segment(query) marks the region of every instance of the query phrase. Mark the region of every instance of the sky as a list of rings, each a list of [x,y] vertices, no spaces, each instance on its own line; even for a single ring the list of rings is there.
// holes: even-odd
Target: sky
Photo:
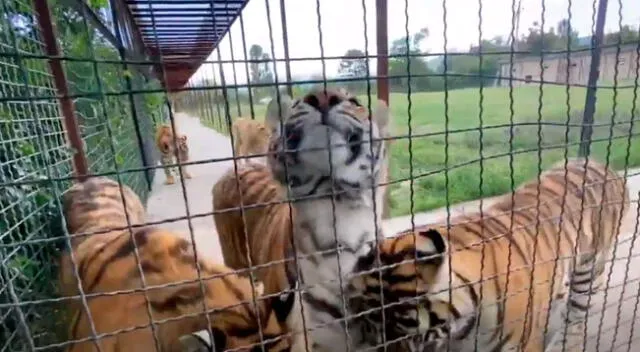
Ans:
[[[290,64],[293,77],[303,78],[322,73],[320,27],[322,35],[322,47],[324,56],[341,56],[348,50],[353,48],[365,51],[365,22],[369,54],[373,55],[376,51],[376,15],[375,0],[285,0],[290,58],[316,58],[312,60],[296,61]],[[462,51],[478,43],[480,38],[489,39],[499,36],[507,39],[512,29],[512,0],[443,0],[446,8],[446,22],[444,14],[442,0],[388,0],[388,38],[389,42],[427,27],[430,33],[420,48],[427,53],[442,53],[445,49],[445,37],[447,51]],[[544,18],[545,28],[555,27],[561,19],[571,17],[571,26],[583,36],[592,34],[594,0],[573,0],[570,9],[568,4],[570,0],[520,0],[521,10],[519,32],[522,36],[534,22],[542,23]],[[260,44],[271,56],[271,42],[277,59],[284,57],[280,11],[280,0],[250,0],[243,11],[247,52],[252,44]],[[609,0],[606,19],[605,33],[617,30],[620,22],[637,28],[640,24],[640,0]],[[230,39],[233,45],[234,60],[243,60],[242,31],[238,19],[218,47],[222,60],[231,60]],[[192,83],[215,75],[219,83],[219,69],[216,63],[205,63],[192,78]],[[239,85],[246,83],[246,63],[235,63],[236,81]],[[336,76],[339,60],[325,60],[326,76]],[[223,71],[227,84],[233,84],[233,64],[223,64]],[[279,62],[276,68],[278,77],[284,77],[285,63]],[[218,61],[217,49],[207,60]],[[375,73],[375,60],[371,60],[370,70]]]

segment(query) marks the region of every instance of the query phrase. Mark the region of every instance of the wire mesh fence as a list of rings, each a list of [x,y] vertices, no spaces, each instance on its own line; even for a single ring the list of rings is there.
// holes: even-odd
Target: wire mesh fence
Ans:
[[[57,2],[0,0],[0,231],[0,351],[63,350],[73,345],[82,350],[262,350],[427,350],[432,351],[545,350],[555,338],[557,350],[632,351],[637,345],[636,327],[640,274],[636,273],[640,147],[638,136],[640,41],[637,4],[599,0],[589,4],[524,4],[516,1],[424,4],[414,1],[347,1],[348,11],[335,11],[329,1],[197,1],[130,0]],[[455,49],[460,23],[467,24],[469,49]],[[509,16],[487,18],[497,7],[508,8]],[[329,44],[352,36],[353,49]],[[167,170],[176,168],[180,183],[173,186]],[[435,12],[422,27],[413,18]],[[576,156],[587,157],[593,164],[566,161]],[[499,29],[488,29],[493,21],[507,23]],[[520,20],[533,22],[524,34]]]
[[[71,184],[75,150],[65,131],[69,112],[77,118],[82,141],[80,152],[87,156],[89,173],[112,173],[132,169],[143,170],[122,174],[122,181],[134,189],[143,200],[147,198],[153,173],[145,170],[144,156],[148,165],[154,165],[157,158],[153,144],[153,119],[162,117],[159,107],[161,102],[153,93],[106,97],[106,93],[123,90],[126,76],[136,88],[150,87],[137,72],[124,69],[117,49],[104,41],[86,18],[68,4],[52,4],[50,16],[61,55],[68,59],[59,61],[65,72],[68,94],[79,96],[69,101],[73,109],[65,112],[59,103],[59,79],[52,70],[46,38],[42,31],[42,17],[34,9],[37,2],[5,0],[1,5],[0,43],[2,54],[0,58],[2,100],[0,104],[2,181],[1,204],[2,272],[0,276],[0,351],[29,350],[60,341],[68,329],[69,319],[57,304],[45,301],[56,296],[57,259],[64,244],[59,197]],[[142,135],[135,136],[138,126]],[[102,14],[109,14],[104,8]]]

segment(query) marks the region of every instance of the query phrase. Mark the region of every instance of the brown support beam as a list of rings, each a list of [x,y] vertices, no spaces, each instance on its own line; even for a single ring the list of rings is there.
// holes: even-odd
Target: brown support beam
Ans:
[[[384,100],[388,105],[389,101],[388,69],[388,29],[387,18],[388,14],[387,7],[387,0],[376,0],[376,20],[377,24],[376,28],[377,36],[377,85],[378,99]]]
[[[293,97],[291,72],[290,68],[289,53],[288,36],[286,15],[285,2],[284,0],[280,0],[281,23],[282,27],[283,40],[285,63],[285,69],[287,84],[287,94],[291,97]],[[278,63],[275,61],[274,65]]]
[[[378,99],[382,100],[389,104],[388,66],[388,28],[387,19],[388,15],[387,4],[387,0],[376,0],[376,14],[377,54],[377,91]],[[384,188],[385,192],[383,202],[382,219],[389,218],[390,208],[389,204],[390,198],[390,188],[387,184]],[[384,184],[388,183],[389,179],[389,165],[386,171],[380,181]],[[388,140],[387,149],[391,146]]]
[[[60,59],[60,55],[56,40],[55,30],[52,21],[50,11],[45,0],[33,0],[33,6],[36,13],[42,39],[45,45],[45,50],[48,57],[48,61],[58,95],[59,104],[63,115],[63,121],[69,145],[73,148],[73,157],[74,175],[81,183],[85,180],[88,174],[88,165],[86,157],[73,101],[69,96],[69,91],[64,70]]]

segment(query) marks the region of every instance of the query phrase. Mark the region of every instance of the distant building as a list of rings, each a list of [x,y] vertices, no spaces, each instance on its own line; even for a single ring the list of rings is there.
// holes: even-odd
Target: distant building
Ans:
[[[514,58],[512,68],[509,60],[503,60],[499,62],[500,70],[499,86],[509,86],[509,78],[513,77],[513,86],[529,84],[541,81],[576,85],[587,85],[591,60],[591,50],[584,50],[571,53],[569,62],[567,58],[567,53],[548,54],[542,56],[542,70],[540,55]],[[639,58],[637,54],[637,44],[621,46],[618,58],[618,66],[617,81],[636,79],[636,70],[639,64]],[[609,47],[602,49],[599,81],[613,82],[615,73],[617,47]]]

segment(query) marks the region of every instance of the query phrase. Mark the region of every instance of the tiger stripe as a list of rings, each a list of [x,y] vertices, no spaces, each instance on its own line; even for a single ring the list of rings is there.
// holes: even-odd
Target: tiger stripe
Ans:
[[[280,316],[287,314],[276,310],[269,299],[260,298],[263,293],[260,288],[254,290],[248,279],[238,276],[226,267],[212,263],[199,255],[197,262],[192,243],[171,232],[155,227],[142,227],[126,228],[126,221],[121,217],[102,219],[103,214],[124,214],[126,207],[116,201],[120,190],[116,182],[105,178],[98,178],[76,184],[65,194],[65,216],[70,230],[92,231],[99,230],[104,232],[85,238],[64,255],[61,269],[62,293],[69,301],[67,309],[73,318],[69,327],[70,341],[76,342],[66,347],[69,352],[96,351],[96,342],[102,351],[142,351],[153,350],[157,343],[161,350],[183,351],[183,341],[197,331],[210,330],[223,337],[224,344],[216,346],[216,350],[253,346],[260,343],[260,325],[264,337],[278,340],[268,343],[267,351],[291,351],[292,339],[288,334],[291,328]],[[131,218],[142,224],[144,220],[144,209],[134,192],[123,185],[123,193],[131,207],[140,206]],[[82,303],[70,258],[72,253],[77,268],[79,281],[86,300],[86,309]],[[93,336],[92,325],[101,337],[98,341],[82,340]],[[115,230],[109,231],[108,220],[117,219],[111,226]],[[71,277],[75,286],[65,289]],[[210,326],[204,313],[205,305],[208,311]],[[280,304],[277,308],[287,310],[293,309]],[[155,323],[151,325],[150,315]]]
[[[589,295],[598,291],[604,270],[605,260],[620,229],[621,220],[628,210],[629,194],[624,182],[615,172],[592,160],[574,159],[556,165],[542,174],[539,179],[522,185],[512,194],[505,195],[481,213],[462,215],[452,218],[449,225],[438,223],[424,226],[383,241],[378,246],[358,260],[357,271],[364,272],[352,279],[354,313],[381,307],[381,290],[386,304],[399,303],[385,308],[387,340],[398,338],[419,330],[419,336],[401,343],[403,349],[420,350],[421,346],[442,346],[448,335],[454,340],[453,350],[466,352],[474,350],[476,342],[479,349],[489,351],[516,348],[526,351],[559,351],[563,344],[571,346],[582,340]],[[551,314],[558,314],[568,322],[566,336],[563,327],[542,336]],[[381,332],[382,311],[378,309],[366,317],[371,331]],[[378,256],[383,267],[381,284],[376,261]],[[402,305],[406,300],[420,298],[418,305]],[[555,302],[566,308],[550,312]],[[378,344],[381,336],[368,336]],[[449,265],[452,269],[451,280],[448,274]]]

